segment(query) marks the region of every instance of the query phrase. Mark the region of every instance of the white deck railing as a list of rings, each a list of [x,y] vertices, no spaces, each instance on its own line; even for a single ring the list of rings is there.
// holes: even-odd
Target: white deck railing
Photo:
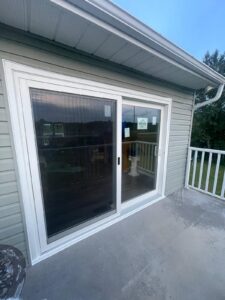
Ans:
[[[185,182],[186,187],[192,188],[214,196],[219,198],[225,200],[225,151],[218,150],[189,147],[187,163],[186,184]]]
[[[140,141],[127,141],[122,143],[124,145],[128,144],[130,146],[130,150],[128,151],[135,151],[136,155],[139,156],[138,168],[143,171],[149,173],[155,173],[156,163],[155,157],[157,153],[157,143],[148,142]],[[132,146],[136,148],[135,149],[131,149]]]

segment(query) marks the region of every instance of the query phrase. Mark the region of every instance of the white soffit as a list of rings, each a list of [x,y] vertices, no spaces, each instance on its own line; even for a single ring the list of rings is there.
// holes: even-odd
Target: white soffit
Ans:
[[[13,27],[18,28],[80,50],[141,72],[169,82],[193,89],[205,88],[208,85],[216,86],[221,83],[225,82],[225,78],[214,71],[165,39],[144,24],[143,24],[107,0],[19,0],[2,0],[0,3],[0,22]]]

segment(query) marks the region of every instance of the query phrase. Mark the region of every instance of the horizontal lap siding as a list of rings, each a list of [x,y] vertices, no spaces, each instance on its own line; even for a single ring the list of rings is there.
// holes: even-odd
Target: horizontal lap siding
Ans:
[[[174,96],[173,98],[171,118],[170,132],[170,136],[168,154],[167,178],[166,183],[166,194],[169,194],[183,187],[185,179],[185,174],[187,154],[187,149],[189,141],[189,137],[191,128],[192,110],[193,104],[193,97],[191,94],[188,99],[182,99],[178,97]]]
[[[14,37],[10,32],[1,39],[1,32],[0,35],[0,58],[11,60],[20,63],[58,73],[96,81],[121,87],[129,88],[154,95],[169,97],[173,99],[172,108],[172,117],[170,127],[170,134],[166,188],[166,195],[182,187],[184,182],[184,178],[187,149],[190,128],[193,99],[192,92],[184,90],[180,88],[175,89],[169,85],[156,82],[156,80],[148,79],[140,75],[129,72],[123,69],[119,69],[99,61],[89,59],[62,48],[57,47],[43,41],[37,41],[22,35]],[[6,242],[18,246],[23,250],[25,249],[22,221],[17,192],[17,186],[15,174],[15,161],[13,158],[7,122],[9,122],[4,103],[8,100],[1,93],[0,100],[0,118],[2,125],[0,131],[0,159],[2,163],[0,166],[0,180],[2,188],[0,195],[0,211],[4,216],[5,222],[0,221],[0,242]],[[38,49],[33,46],[37,45]]]
[[[15,168],[15,161],[13,157],[13,154],[10,136],[9,133],[9,120],[6,109],[5,100],[6,98],[4,97],[1,76],[0,78],[0,244],[9,244],[15,246],[19,249],[26,255],[26,247],[23,222],[20,203],[18,193],[18,184],[16,179]]]

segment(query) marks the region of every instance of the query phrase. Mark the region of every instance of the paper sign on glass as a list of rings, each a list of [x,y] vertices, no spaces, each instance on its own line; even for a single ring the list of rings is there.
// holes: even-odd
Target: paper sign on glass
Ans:
[[[111,106],[109,105],[105,105],[104,107],[104,111],[105,117],[111,117]]]
[[[148,129],[148,118],[137,118],[137,129],[139,130],[143,130]]]
[[[153,116],[152,119],[152,125],[156,125],[157,121],[157,117],[155,116]]]
[[[126,138],[130,137],[130,128],[125,128],[124,131],[124,137]]]

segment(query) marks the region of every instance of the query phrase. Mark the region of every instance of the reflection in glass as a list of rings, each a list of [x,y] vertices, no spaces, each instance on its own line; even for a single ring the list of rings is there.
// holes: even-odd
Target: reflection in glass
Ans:
[[[115,101],[85,96],[35,89],[30,90],[36,134],[36,138],[39,160],[47,233],[48,237],[52,236],[65,230],[106,213],[116,209],[115,189],[115,127],[115,112],[116,106]]]
[[[157,164],[159,136],[160,122],[160,110],[151,108],[131,105],[124,104],[122,110],[122,202],[126,201],[156,189]]]

